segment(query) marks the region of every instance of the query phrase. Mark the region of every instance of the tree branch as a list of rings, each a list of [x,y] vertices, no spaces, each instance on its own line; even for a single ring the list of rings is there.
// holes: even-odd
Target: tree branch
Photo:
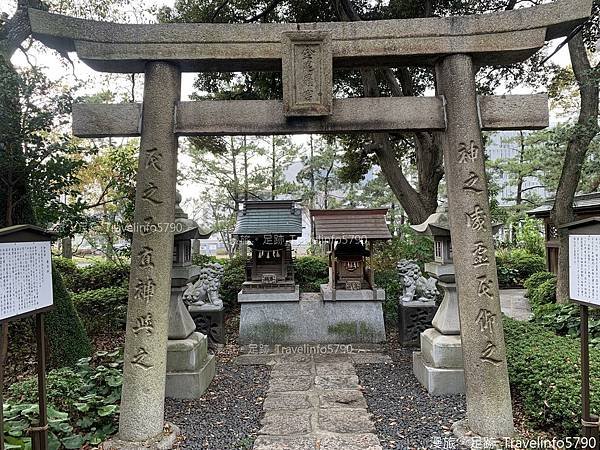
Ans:
[[[272,0],[262,12],[250,18],[244,20],[244,23],[248,23],[257,21],[266,16],[270,13],[280,4],[282,0]]]

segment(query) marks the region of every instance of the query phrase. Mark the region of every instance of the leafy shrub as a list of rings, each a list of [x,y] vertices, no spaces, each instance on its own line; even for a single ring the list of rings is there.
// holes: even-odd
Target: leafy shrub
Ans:
[[[403,224],[400,229],[400,236],[386,242],[379,242],[374,245],[374,250],[373,261],[376,272],[382,269],[395,269],[398,261],[402,259],[414,260],[423,268],[424,264],[433,260],[434,256],[433,249],[433,241],[429,238],[418,234],[407,224]]]
[[[531,275],[523,284],[524,288],[527,290],[526,295],[528,298],[532,293],[532,291],[540,286],[544,282],[548,280],[552,279],[556,277],[553,273],[545,271],[540,271],[542,272],[537,272]]]
[[[542,233],[543,227],[541,220],[530,217],[526,217],[522,222],[520,227],[517,228],[516,239],[518,247],[525,249],[530,254],[544,257],[545,253],[545,242],[543,232]]]
[[[550,429],[561,435],[578,435],[581,428],[579,421],[581,412],[580,373],[580,345],[578,340],[568,336],[559,336],[539,325],[504,318],[508,367],[511,386],[517,396],[521,398],[525,414],[529,422],[538,427]],[[591,409],[597,414],[600,409],[600,377],[591,376]],[[600,350],[591,348],[590,353],[590,373],[597,373],[600,369]]]
[[[223,264],[224,272],[222,283],[220,289],[220,294],[225,306],[230,309],[237,305],[237,296],[242,287],[242,285],[246,278],[245,273],[246,260],[242,257],[238,257],[231,259],[222,261],[218,261]]]
[[[397,271],[394,269],[383,269],[375,272],[375,284],[379,287],[385,289],[386,297],[383,306],[384,314],[386,321],[393,323],[397,323],[398,311],[398,300],[400,296],[401,288],[400,280]]]
[[[127,286],[130,272],[129,265],[119,264],[109,261],[97,261],[86,267],[79,268],[73,276],[71,284],[66,287],[73,292],[81,292],[105,288],[120,286]]]
[[[511,250],[498,250],[496,253],[496,258],[498,270],[498,276],[500,284],[504,286],[522,286],[525,280],[535,273],[545,270],[546,265],[543,257],[538,255],[531,254],[526,249],[513,249]]]
[[[61,448],[78,449],[88,444],[96,446],[116,431],[122,383],[122,358],[117,351],[112,353],[103,352],[95,354],[93,358],[82,358],[73,369],[61,369],[49,371],[47,378],[47,387],[49,430],[49,449],[54,450]],[[9,388],[4,407],[4,439],[14,449],[31,449],[31,439],[26,436],[26,430],[33,424],[37,423],[39,411],[37,403],[37,379],[33,377],[21,382],[15,383]]]
[[[76,274],[78,270],[77,266],[73,260],[71,259],[60,257],[53,257],[52,259],[55,266],[58,271],[61,275],[63,279],[64,284],[69,288],[73,283],[73,278]]]
[[[328,262],[325,258],[314,256],[305,256],[296,258],[294,264],[296,281],[299,285],[301,292],[320,292],[320,284],[326,284],[328,281]]]
[[[192,263],[201,267],[203,267],[210,263],[223,263],[223,261],[218,258],[214,256],[201,254],[194,254],[192,258]]]
[[[529,299],[530,303],[533,307],[539,305],[548,304],[552,304],[556,302],[556,294],[557,280],[555,276],[554,278],[550,278],[543,282],[536,288],[532,290]]]
[[[77,313],[69,293],[65,288],[61,277],[59,273],[53,265],[52,272],[54,307],[50,312],[46,314],[45,325],[49,346],[50,354],[49,362],[51,367],[61,367],[73,365],[79,359],[90,355],[92,351],[91,344],[81,320]]]
[[[88,333],[93,334],[101,330],[108,329],[113,329],[117,330],[124,329],[126,321],[128,294],[128,290],[126,287],[119,286],[104,288],[78,293],[73,295],[73,302],[79,314],[83,321]]]
[[[532,309],[534,314],[533,321],[554,332],[559,335],[568,335],[574,337],[580,336],[580,311],[578,305],[572,303],[566,304],[561,304],[551,303],[547,304],[534,305]],[[600,349],[600,309],[591,308],[589,313],[590,315],[588,322],[590,341],[594,346]]]

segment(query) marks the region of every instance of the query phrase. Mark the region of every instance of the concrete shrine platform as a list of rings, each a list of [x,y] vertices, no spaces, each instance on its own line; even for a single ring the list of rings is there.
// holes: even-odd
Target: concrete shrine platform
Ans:
[[[255,344],[260,345],[334,344],[365,343],[380,343],[386,340],[382,304],[385,294],[378,293],[377,300],[372,300],[372,291],[368,291],[371,295],[371,300],[349,300],[325,301],[320,293],[302,293],[298,302],[282,301],[275,301],[271,298],[267,298],[263,301],[255,301],[249,302],[243,297],[239,300],[241,305],[239,341],[241,345]]]

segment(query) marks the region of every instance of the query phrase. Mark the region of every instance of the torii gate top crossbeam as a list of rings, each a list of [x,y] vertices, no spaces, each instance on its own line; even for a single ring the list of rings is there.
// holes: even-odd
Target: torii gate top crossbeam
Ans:
[[[330,31],[334,67],[355,67],[363,65],[430,65],[443,55],[462,53],[471,55],[478,65],[510,64],[526,59],[542,47],[545,41],[566,35],[578,24],[586,20],[590,13],[592,0],[560,0],[555,2],[534,7],[481,15],[417,19],[322,23],[280,24],[233,24],[183,23],[171,24],[120,24],[79,19],[30,9],[29,13],[33,36],[49,46],[64,51],[76,51],[81,59],[92,68],[99,71],[128,73],[143,72],[147,61],[160,60],[178,63],[181,70],[194,72],[219,71],[281,70],[282,50],[282,33],[287,31],[308,30]]]

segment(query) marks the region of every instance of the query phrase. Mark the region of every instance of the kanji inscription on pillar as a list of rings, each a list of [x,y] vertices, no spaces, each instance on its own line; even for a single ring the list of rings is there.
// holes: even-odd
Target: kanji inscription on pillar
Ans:
[[[332,102],[332,53],[330,32],[321,31],[295,31],[283,33],[282,45],[283,49],[282,67],[283,85],[283,97],[284,112],[286,116],[323,116],[331,114]]]

